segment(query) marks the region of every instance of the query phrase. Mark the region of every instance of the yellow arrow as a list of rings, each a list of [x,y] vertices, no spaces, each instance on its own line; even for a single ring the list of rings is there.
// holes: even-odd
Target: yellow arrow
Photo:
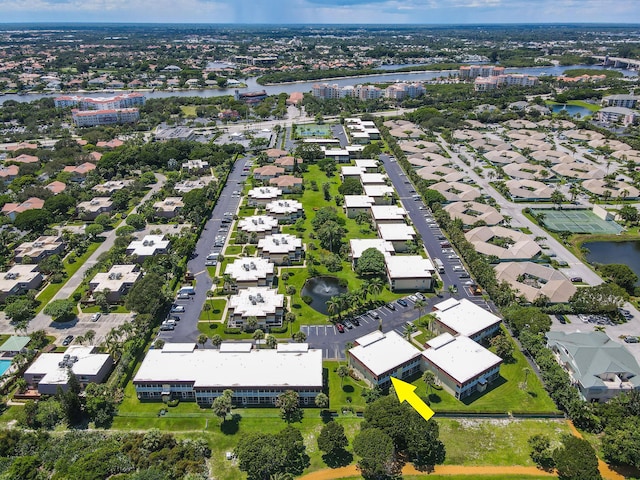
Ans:
[[[414,392],[417,387],[411,384],[395,378],[391,377],[392,382],[400,403],[406,400],[427,422],[435,413],[424,401],[420,399],[416,393]]]

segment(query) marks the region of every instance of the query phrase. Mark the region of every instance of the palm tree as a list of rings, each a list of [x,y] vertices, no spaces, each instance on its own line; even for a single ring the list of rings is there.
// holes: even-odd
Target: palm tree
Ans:
[[[341,379],[341,387],[343,384],[344,378],[349,375],[350,371],[349,367],[346,365],[339,365],[337,368],[336,373]]]
[[[521,389],[525,391],[527,390],[528,386],[528,377],[531,372],[531,369],[527,367],[526,366],[523,370],[524,375],[524,379],[521,385]]]
[[[207,300],[206,300],[203,306],[203,311],[207,312],[206,313],[209,324],[210,326],[210,312],[212,308],[212,307],[209,301]]]
[[[258,343],[258,347],[260,348],[260,344],[259,341],[264,339],[265,337],[265,333],[260,329],[256,329],[253,334],[252,338]]]
[[[375,297],[380,294],[384,286],[384,283],[380,277],[375,277],[370,280],[369,285],[369,289],[371,294]]]
[[[337,314],[340,310],[340,304],[339,300],[337,296],[332,296],[326,303],[327,309],[330,315],[332,316]]]
[[[418,310],[419,312],[419,321],[422,319],[423,311],[427,304],[426,303],[423,299],[419,298],[415,301],[413,308]]]
[[[84,336],[87,342],[89,342],[92,346],[93,344],[93,340],[95,339],[96,333],[94,330],[88,330],[85,334]]]
[[[404,333],[404,338],[409,341],[411,338],[412,334],[416,332],[418,330],[416,326],[412,323],[406,325]]]
[[[452,285],[449,285],[448,288],[447,288],[450,295],[451,296],[455,295],[457,293],[457,289]]]
[[[256,316],[251,316],[247,318],[247,322],[245,326],[246,331],[247,330],[254,330],[257,328],[258,324],[258,320]]]
[[[223,340],[222,338],[218,333],[211,338],[211,342],[212,344],[215,348],[219,348]]]
[[[423,375],[422,378],[426,385],[428,390],[428,394],[430,395],[433,387],[436,385],[436,378],[435,373],[429,370],[426,370]]]
[[[208,340],[208,336],[205,334],[200,334],[197,339],[197,343],[201,344],[203,348]]]
[[[276,348],[278,343],[277,338],[272,335],[268,335],[265,340],[267,347],[271,349],[275,349]]]
[[[297,331],[299,332],[294,333],[292,337],[295,343],[303,343],[306,341],[307,337],[305,333],[301,331]]]

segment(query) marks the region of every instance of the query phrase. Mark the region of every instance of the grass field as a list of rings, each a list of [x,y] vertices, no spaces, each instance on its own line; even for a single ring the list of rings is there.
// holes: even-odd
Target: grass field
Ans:
[[[181,111],[184,117],[191,118],[195,118],[197,115],[195,106],[180,106]]]
[[[207,312],[203,310],[200,315],[200,320],[220,321],[226,305],[226,299],[210,299],[206,301],[211,305],[211,311]]]

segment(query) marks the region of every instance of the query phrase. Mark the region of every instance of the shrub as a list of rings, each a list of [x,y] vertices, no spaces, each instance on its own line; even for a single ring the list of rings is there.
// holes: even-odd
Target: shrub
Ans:
[[[303,301],[307,304],[311,304],[313,300],[311,296],[307,295],[304,295],[301,297]]]

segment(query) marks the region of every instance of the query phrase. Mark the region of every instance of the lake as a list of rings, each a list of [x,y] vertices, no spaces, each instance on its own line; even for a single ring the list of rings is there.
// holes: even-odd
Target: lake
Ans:
[[[580,106],[572,105],[559,104],[557,105],[552,105],[552,113],[559,113],[562,111],[566,111],[571,117],[575,117],[579,115],[582,118],[594,114],[588,108]]]
[[[592,242],[584,243],[583,247],[587,248],[590,252],[585,256],[590,263],[610,264],[614,263],[628,265],[640,278],[640,241],[608,242]],[[640,285],[640,283],[635,284]]]

